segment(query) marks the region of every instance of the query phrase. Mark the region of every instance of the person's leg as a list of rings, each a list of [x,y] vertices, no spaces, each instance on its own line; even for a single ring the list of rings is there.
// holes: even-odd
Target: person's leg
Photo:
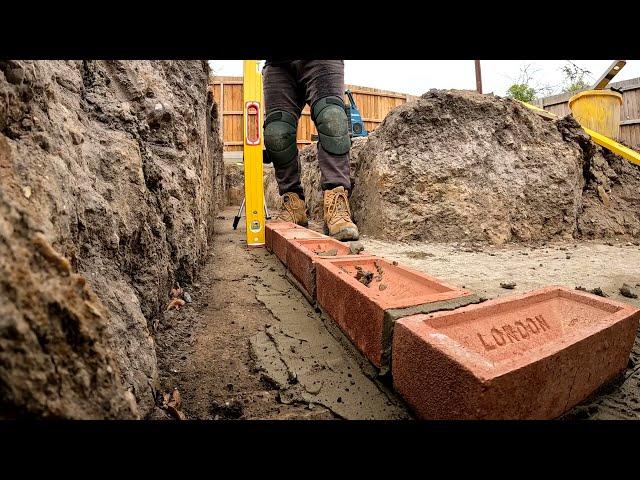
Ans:
[[[342,115],[332,115],[331,108],[320,114],[320,119],[325,121],[325,125],[318,125],[319,118],[315,116],[322,106],[338,107],[343,108],[344,88],[344,64],[342,60],[313,60],[300,62],[298,82],[305,87],[305,99],[312,109],[312,118],[317,127],[320,140],[317,145],[319,167],[321,171],[321,190],[329,190],[342,186],[349,192],[351,188],[349,151],[350,143],[348,132],[348,120],[346,114]],[[325,103],[335,101],[340,104]],[[336,114],[341,113],[335,110]]]
[[[263,70],[263,87],[265,106],[264,136],[267,155],[273,164],[280,195],[290,192],[294,192],[304,199],[303,191],[300,180],[300,167],[296,139],[297,125],[304,103],[304,96],[292,73],[291,67],[287,64],[281,65],[267,65]]]
[[[349,152],[351,144],[348,128],[348,119],[344,107],[344,63],[340,60],[314,60],[301,62],[297,70],[297,82],[305,87],[305,98],[311,109],[311,114],[319,136],[317,147],[319,167],[321,171],[321,187],[323,191],[323,208],[326,233],[341,241],[357,240],[359,236],[357,226],[352,222],[348,196],[351,189]]]

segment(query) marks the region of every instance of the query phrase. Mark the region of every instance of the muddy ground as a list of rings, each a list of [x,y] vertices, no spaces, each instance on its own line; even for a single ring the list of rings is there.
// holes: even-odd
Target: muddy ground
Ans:
[[[184,415],[190,419],[398,419],[409,417],[400,401],[381,383],[372,379],[373,371],[350,346],[347,340],[312,308],[299,291],[288,282],[285,269],[275,256],[262,249],[247,250],[243,226],[233,231],[231,226],[237,207],[229,207],[217,217],[213,248],[192,295],[193,303],[178,311],[169,312],[158,327],[156,342],[162,389],[167,393],[177,388],[181,395]],[[149,418],[170,418],[159,407]]]
[[[218,216],[212,253],[192,295],[194,302],[181,310],[165,316],[156,337],[161,383],[165,392],[178,388],[182,397],[184,414],[191,419],[390,419],[411,418],[410,414],[386,384],[374,378],[372,369],[329,320],[321,317],[286,279],[286,271],[275,256],[262,249],[247,250],[241,225],[237,232],[230,229],[235,207],[229,207]],[[556,242],[541,246],[489,246],[449,244],[384,242],[363,236],[362,242],[367,251],[392,259],[450,282],[471,289],[489,299],[552,284],[600,288],[613,298],[640,306],[640,300],[620,296],[619,287],[625,282],[640,294],[640,246],[629,242]],[[569,412],[564,418],[623,419],[640,419],[640,356],[640,341],[636,341],[627,372],[619,380],[605,387],[591,399]],[[163,411],[158,409],[150,418],[171,418]],[[516,282],[513,290],[502,288],[501,283]],[[320,224],[312,223],[311,228],[320,229]],[[213,268],[223,263],[224,269]]]

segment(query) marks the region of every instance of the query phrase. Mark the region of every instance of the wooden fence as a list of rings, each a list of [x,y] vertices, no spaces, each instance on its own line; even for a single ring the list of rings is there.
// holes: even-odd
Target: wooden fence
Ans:
[[[640,150],[640,78],[627,80],[618,82],[612,82],[609,86],[622,91],[622,100],[620,126],[620,137],[616,139],[635,149]],[[534,101],[534,104],[559,116],[564,116],[570,113],[568,101],[573,94],[568,93],[548,97]]]
[[[210,86],[218,106],[218,111],[221,118],[221,132],[225,152],[242,151],[243,147],[243,81],[242,77],[217,76],[210,79]],[[417,97],[411,95],[354,85],[344,85],[347,89],[351,90],[355,101],[364,121],[366,130],[372,131],[380,124],[388,112],[395,107]],[[308,105],[304,109],[298,125],[297,142],[300,148],[311,142],[311,136],[317,133],[310,116],[310,109]],[[345,103],[349,100],[345,97]]]

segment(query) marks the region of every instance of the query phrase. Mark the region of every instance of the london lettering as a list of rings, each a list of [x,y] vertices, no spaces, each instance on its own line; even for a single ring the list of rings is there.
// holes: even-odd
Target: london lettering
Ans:
[[[503,325],[500,327],[493,326],[488,333],[477,333],[478,336],[485,350],[493,350],[499,347],[522,341],[551,329],[549,325],[542,315],[537,315],[533,318],[527,318],[523,320],[519,320],[512,324]]]

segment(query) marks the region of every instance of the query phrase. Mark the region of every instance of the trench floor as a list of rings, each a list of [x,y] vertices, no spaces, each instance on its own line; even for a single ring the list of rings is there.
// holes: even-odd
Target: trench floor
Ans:
[[[411,417],[405,406],[386,384],[375,378],[373,370],[330,321],[312,308],[299,291],[288,282],[285,269],[275,256],[262,249],[246,249],[243,220],[235,232],[231,225],[238,207],[226,207],[216,218],[214,242],[202,274],[190,293],[194,301],[179,310],[166,313],[157,328],[156,337],[161,386],[165,392],[177,387],[182,397],[182,410],[188,419],[406,419]],[[640,306],[640,300],[623,297],[618,289],[625,283],[640,295],[640,246],[629,242],[557,242],[535,247],[516,245],[490,247],[478,245],[386,242],[362,236],[361,241],[367,251],[402,263],[451,283],[466,287],[487,298],[493,298],[554,284],[591,289],[599,286],[611,298]],[[634,346],[628,369],[620,379],[597,392],[594,396],[564,416],[570,419],[640,419],[640,341],[638,337]],[[516,282],[513,290],[501,288],[500,282]],[[165,418],[166,414],[158,408],[152,418]],[[309,227],[320,231],[320,225],[312,223]]]

